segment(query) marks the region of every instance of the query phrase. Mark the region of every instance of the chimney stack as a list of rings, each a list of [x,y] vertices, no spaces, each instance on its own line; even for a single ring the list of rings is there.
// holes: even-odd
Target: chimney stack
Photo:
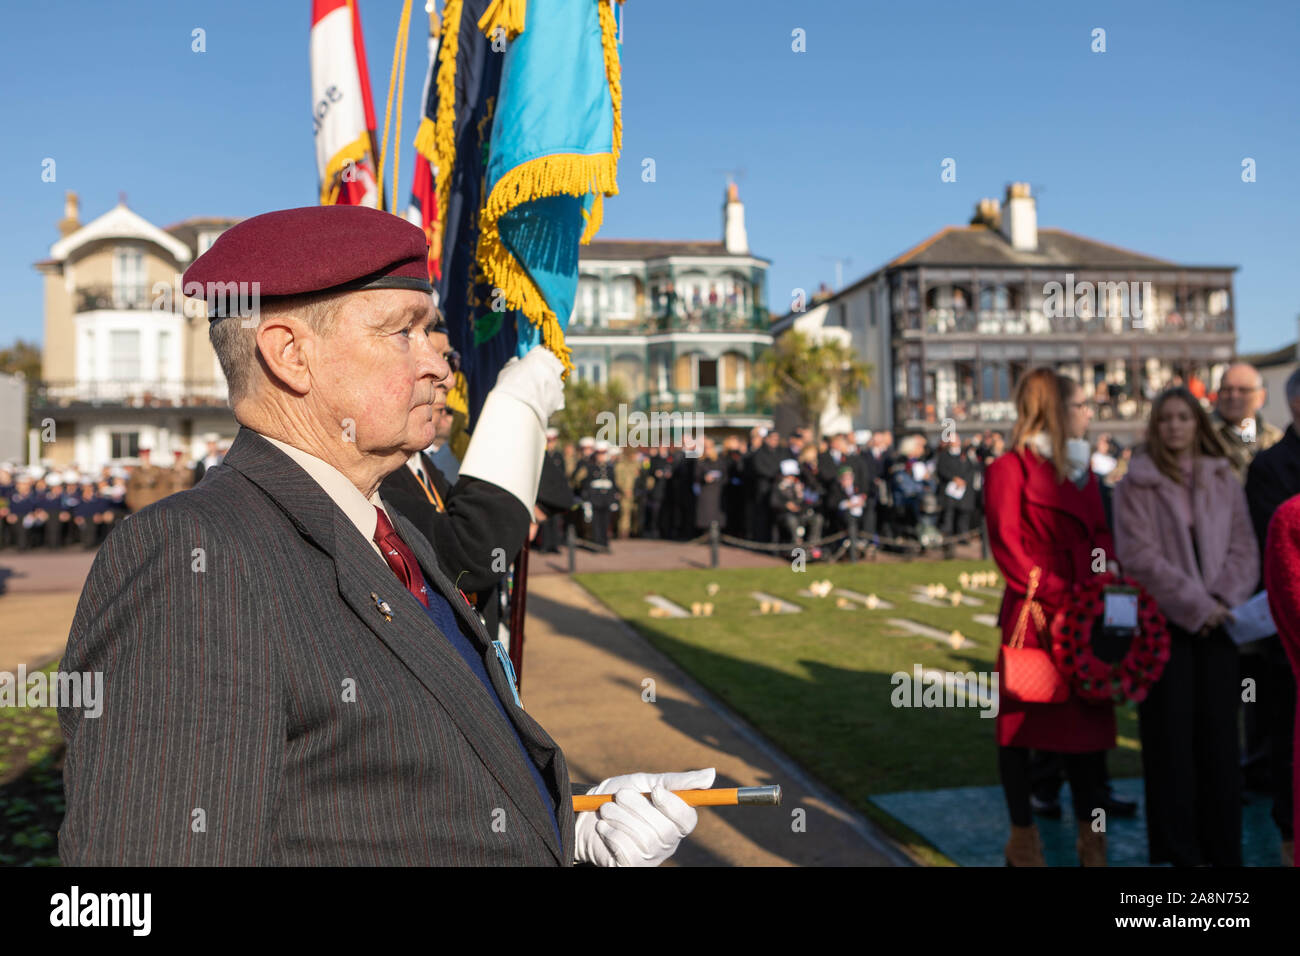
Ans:
[[[1001,221],[1001,209],[998,200],[993,198],[982,198],[977,204],[975,212],[970,221],[970,225],[984,225],[992,229],[998,229]]]
[[[749,250],[744,217],[744,207],[738,197],[738,187],[733,181],[727,185],[726,200],[724,206],[724,245],[727,252],[733,254],[748,254]]]
[[[1038,246],[1038,233],[1036,209],[1036,202],[1032,196],[1028,183],[1018,182],[1010,184],[1007,188],[1002,219],[1002,231],[1014,249],[1021,251],[1036,251]]]
[[[76,192],[68,191],[65,196],[65,203],[64,218],[58,222],[58,227],[61,237],[65,237],[78,230],[81,226],[79,219],[79,201]]]

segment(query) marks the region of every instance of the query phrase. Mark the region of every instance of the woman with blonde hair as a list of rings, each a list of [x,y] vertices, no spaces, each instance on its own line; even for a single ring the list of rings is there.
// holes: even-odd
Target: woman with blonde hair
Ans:
[[[1008,866],[1044,866],[1041,844],[1031,811],[1030,749],[1061,754],[1070,786],[1077,827],[1076,849],[1083,866],[1105,866],[1105,834],[1093,831],[1094,810],[1107,806],[1104,753],[1115,745],[1114,705],[1087,701],[1074,694],[1052,663],[1049,627],[1052,617],[1069,600],[1075,585],[1114,557],[1098,484],[1089,467],[1090,450],[1085,437],[1092,413],[1083,390],[1070,378],[1045,367],[1029,371],[1016,386],[1017,418],[1007,452],[989,465],[985,480],[985,508],[991,553],[1006,582],[999,618],[1004,649],[999,666],[1000,707],[997,718],[998,767],[1011,820],[1011,836],[1005,849]],[[1051,693],[1031,694],[1022,685],[1025,664],[1034,663],[1040,686]]]
[[[1127,473],[1114,490],[1116,545],[1127,574],[1139,581],[1155,600],[1167,621],[1171,638],[1170,657],[1161,676],[1138,707],[1144,774],[1149,855],[1151,864],[1240,866],[1241,862],[1241,804],[1237,710],[1240,691],[1237,647],[1223,629],[1232,609],[1252,595],[1259,578],[1259,553],[1243,489],[1203,407],[1186,387],[1172,387],[1160,393],[1153,402],[1145,443],[1133,456]]]

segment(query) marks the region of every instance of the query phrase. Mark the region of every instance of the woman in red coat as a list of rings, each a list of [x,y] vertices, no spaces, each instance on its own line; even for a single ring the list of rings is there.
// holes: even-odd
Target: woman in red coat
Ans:
[[[1264,559],[1264,580],[1272,615],[1296,678],[1300,683],[1300,494],[1289,499],[1277,509],[1269,523]],[[1296,710],[1293,746],[1293,793],[1300,794],[1300,708]],[[1300,799],[1292,804],[1296,830],[1300,832]],[[1291,844],[1294,865],[1300,866],[1300,856]]]
[[[987,468],[985,500],[990,549],[1006,583],[999,619],[1004,644],[1010,642],[1020,620],[1032,577],[1038,577],[1033,600],[1039,607],[1026,610],[1023,647],[1051,648],[1045,626],[1071,595],[1075,584],[1114,561],[1113,547],[1097,482],[1089,467],[1089,446],[1084,439],[1092,413],[1085,394],[1073,380],[1045,367],[1028,372],[1016,389],[1017,418],[1008,451]],[[1106,804],[1104,752],[1115,746],[1116,730],[1113,704],[1086,702],[1072,694],[1062,703],[1026,703],[1008,698],[1004,676],[1000,681],[1000,707],[997,719],[1000,775],[1013,827],[1006,851],[1008,865],[1045,865],[1030,806],[1029,749],[1062,753],[1078,828],[1077,850],[1083,865],[1105,865],[1105,836],[1092,830],[1093,810]]]

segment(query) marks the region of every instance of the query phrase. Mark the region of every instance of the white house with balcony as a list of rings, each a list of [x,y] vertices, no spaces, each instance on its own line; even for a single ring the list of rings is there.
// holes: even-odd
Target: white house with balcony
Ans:
[[[41,458],[51,464],[72,464],[92,468],[107,463],[136,462],[141,448],[153,449],[156,463],[170,463],[174,449],[182,451],[187,461],[202,455],[206,433],[232,438],[237,427],[226,403],[226,385],[207,334],[207,318],[178,294],[183,269],[236,219],[194,219],[161,229],[128,208],[124,201],[89,223],[79,222],[77,196],[69,192],[59,230],[62,237],[52,244],[48,258],[35,264],[45,282],[45,320],[42,379],[36,389],[34,432],[44,436],[43,422],[53,422],[54,441],[42,445]]]
[[[842,330],[876,374],[853,415],[853,427],[923,432],[934,438],[951,421],[964,436],[987,429],[1008,429],[1014,420],[1014,388],[1021,375],[1033,366],[1050,365],[1081,382],[1095,406],[1094,429],[1134,438],[1143,428],[1152,397],[1167,384],[1180,382],[1208,396],[1235,355],[1234,266],[1183,265],[1055,228],[1038,227],[1036,202],[1027,183],[1012,183],[1003,200],[981,199],[969,224],[944,228],[820,304],[816,313],[791,312],[772,323],[775,336],[800,326]]]
[[[736,431],[769,421],[772,412],[753,396],[753,362],[771,343],[765,304],[768,261],[750,253],[744,222],[744,207],[732,183],[723,198],[723,241],[596,240],[580,248],[579,289],[565,341],[572,348],[576,378],[604,385],[618,380],[636,408],[646,411],[693,412],[701,415],[706,428]]]

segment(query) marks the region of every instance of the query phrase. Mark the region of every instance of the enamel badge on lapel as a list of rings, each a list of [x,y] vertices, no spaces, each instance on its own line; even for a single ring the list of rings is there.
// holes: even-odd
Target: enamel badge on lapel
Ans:
[[[375,603],[376,608],[384,617],[387,623],[392,621],[391,607],[374,592],[370,592],[370,596]]]

